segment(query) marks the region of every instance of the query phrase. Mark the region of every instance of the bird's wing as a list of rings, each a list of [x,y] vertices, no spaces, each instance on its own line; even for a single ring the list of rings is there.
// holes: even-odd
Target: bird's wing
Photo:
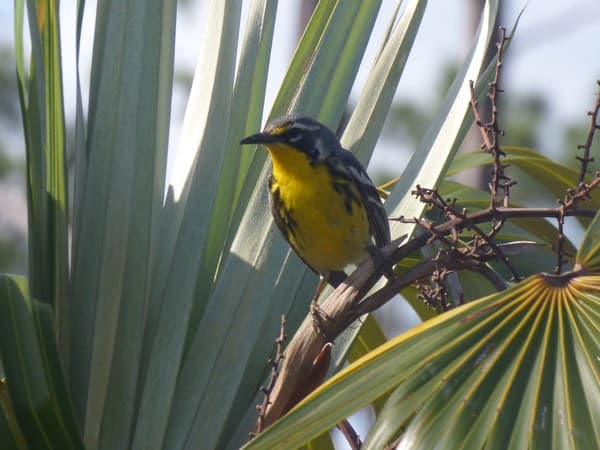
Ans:
[[[374,236],[377,247],[382,247],[389,243],[391,239],[388,218],[386,212],[378,194],[376,187],[360,163],[352,153],[344,149],[339,149],[342,151],[336,153],[342,164],[335,164],[336,170],[342,170],[346,172],[346,176],[352,179],[359,192],[367,214],[371,230],[372,237]]]

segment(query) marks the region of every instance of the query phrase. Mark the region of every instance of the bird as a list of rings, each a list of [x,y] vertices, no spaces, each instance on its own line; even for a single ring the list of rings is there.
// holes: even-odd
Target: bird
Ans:
[[[268,180],[269,202],[274,220],[286,241],[304,263],[313,271],[321,276],[321,280],[336,287],[344,281],[347,276],[343,269],[350,265],[362,262],[369,255],[382,256],[378,249],[390,243],[390,230],[387,215],[376,187],[361,164],[351,152],[343,148],[335,133],[323,124],[309,117],[296,115],[286,115],[269,121],[262,132],[245,137],[240,141],[241,145],[263,145],[268,151],[272,160],[272,170]]]

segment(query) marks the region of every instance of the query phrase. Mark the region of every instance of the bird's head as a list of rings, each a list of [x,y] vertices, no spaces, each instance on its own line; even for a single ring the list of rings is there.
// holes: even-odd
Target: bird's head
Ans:
[[[324,125],[308,117],[288,115],[271,120],[262,132],[246,137],[239,144],[259,144],[263,145],[273,153],[276,148],[292,149],[304,153],[313,162],[323,159],[330,155],[334,150],[339,148],[340,144],[338,139],[334,133]]]

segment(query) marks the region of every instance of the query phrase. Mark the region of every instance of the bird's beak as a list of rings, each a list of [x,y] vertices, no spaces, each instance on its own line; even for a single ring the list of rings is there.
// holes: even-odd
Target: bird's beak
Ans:
[[[270,134],[266,133],[258,133],[253,135],[246,137],[240,141],[240,145],[253,144],[264,144],[271,143],[276,141],[275,137]]]

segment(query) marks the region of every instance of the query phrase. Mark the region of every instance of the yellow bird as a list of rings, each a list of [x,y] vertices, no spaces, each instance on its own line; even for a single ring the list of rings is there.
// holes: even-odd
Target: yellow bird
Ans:
[[[382,247],[390,242],[390,231],[387,216],[375,186],[360,163],[353,154],[343,148],[335,134],[324,125],[308,117],[284,116],[268,122],[263,132],[246,137],[239,144],[260,144],[266,147],[272,158],[272,173],[268,182],[271,211],[275,221],[287,241],[304,263],[333,286],[339,285],[347,276],[342,270],[350,264],[359,263],[368,256],[373,245]]]

